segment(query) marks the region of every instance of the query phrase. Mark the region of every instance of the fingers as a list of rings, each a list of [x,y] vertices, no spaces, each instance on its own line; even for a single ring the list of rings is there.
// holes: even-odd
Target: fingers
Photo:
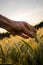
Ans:
[[[28,39],[30,37],[24,34],[25,33],[21,33],[17,35],[21,36],[23,38]]]
[[[22,28],[21,32],[20,31],[16,33],[18,34],[16,35],[22,36],[20,37],[27,38],[32,37],[33,39],[33,34],[35,31],[34,27],[33,27],[30,25],[24,22],[23,21]],[[22,31],[24,33],[21,33]]]
[[[23,31],[23,33],[27,35],[28,36],[33,38],[33,32],[29,30],[26,28],[24,28]]]
[[[30,25],[32,30],[33,30],[34,33],[38,32],[37,31],[37,30],[38,29],[34,28],[35,27]]]
[[[36,34],[37,30],[36,28],[32,26],[34,32],[35,32]]]
[[[19,32],[15,31],[16,35],[21,36],[23,38],[28,39],[30,37],[22,32]]]
[[[36,29],[31,25],[25,22],[24,23],[25,27],[31,31],[35,32],[36,34],[37,30],[38,29]]]

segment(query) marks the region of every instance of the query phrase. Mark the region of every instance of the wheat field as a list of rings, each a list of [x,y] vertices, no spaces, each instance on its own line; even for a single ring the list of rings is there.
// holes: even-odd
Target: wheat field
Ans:
[[[10,38],[6,37],[2,39],[0,39],[0,64],[6,64],[19,65],[40,65],[38,64],[43,65],[43,30],[42,32],[43,28],[43,27],[41,28],[39,28],[38,32],[37,30],[37,34],[40,38],[41,39],[39,40],[39,37],[37,42],[37,40],[34,36],[34,38],[24,39],[18,36],[16,36],[10,35]],[[40,43],[40,40],[42,40],[41,41]]]

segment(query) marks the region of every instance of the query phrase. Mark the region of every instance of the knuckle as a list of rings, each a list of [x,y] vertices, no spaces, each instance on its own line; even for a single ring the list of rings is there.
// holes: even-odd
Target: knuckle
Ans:
[[[25,27],[27,25],[28,24],[24,21],[23,23]]]
[[[24,22],[23,20],[23,24],[26,24],[25,20]]]

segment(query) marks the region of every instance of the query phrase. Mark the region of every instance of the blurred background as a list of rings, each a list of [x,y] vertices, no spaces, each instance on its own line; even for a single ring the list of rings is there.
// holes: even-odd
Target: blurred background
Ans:
[[[38,23],[43,20],[43,0],[0,0],[0,14],[1,14],[13,20],[18,20],[16,21],[22,20],[27,22],[33,25],[37,24]]]

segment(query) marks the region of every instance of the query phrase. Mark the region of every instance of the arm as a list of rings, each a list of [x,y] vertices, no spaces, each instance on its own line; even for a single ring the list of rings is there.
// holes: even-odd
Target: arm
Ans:
[[[10,19],[7,18],[1,15],[0,16],[0,27],[5,29],[10,32],[14,31],[11,29],[11,24],[12,24]]]

